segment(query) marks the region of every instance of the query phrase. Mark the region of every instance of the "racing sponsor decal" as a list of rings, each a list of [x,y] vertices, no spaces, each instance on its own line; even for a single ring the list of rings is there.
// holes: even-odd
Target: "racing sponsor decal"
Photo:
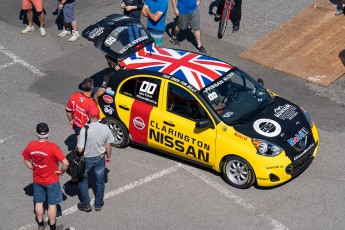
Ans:
[[[301,153],[298,155],[294,157],[294,161],[298,160],[300,158],[312,148],[314,147],[314,143],[313,143]]]
[[[112,97],[108,95],[104,95],[103,98],[104,101],[109,104],[113,103],[113,98]]]
[[[268,180],[270,179],[266,178],[257,177],[257,180]]]
[[[154,98],[153,96],[156,90],[157,86],[157,84],[147,81],[143,81],[143,83],[142,83],[138,93],[137,96],[137,97],[141,99],[149,102],[155,105],[159,104],[158,103]]]
[[[117,22],[115,21],[119,21],[130,18],[127,16],[120,16],[122,17],[113,18],[112,21]]]
[[[116,111],[109,105],[104,105],[103,111],[106,113],[110,114],[110,115],[114,113],[112,112]]]
[[[100,36],[104,31],[104,27],[99,27],[94,29],[89,33],[88,37],[91,39],[95,39],[93,38]]]
[[[290,104],[286,104],[283,106],[278,106],[278,107],[274,109],[274,116],[283,120],[287,119],[291,120],[295,117],[297,116],[298,112],[296,112],[296,107]]]
[[[139,122],[144,124],[148,124],[149,122],[151,111],[152,113],[153,106],[141,101],[137,100],[135,100],[132,105],[131,110],[130,118],[129,120],[134,122],[129,122],[129,131],[133,140],[134,141],[141,144],[147,145],[148,139],[148,125],[146,125],[142,126],[142,130],[137,128],[140,127]],[[135,124],[134,120],[139,121]],[[141,117],[141,120],[135,118]]]
[[[237,132],[235,132],[234,135],[239,138],[245,141],[247,141],[248,138],[245,136]]]
[[[124,53],[130,48],[139,43],[142,41],[147,40],[148,38],[148,36],[146,35],[144,36],[143,36],[132,41],[121,49],[121,50],[118,52],[122,54]]]
[[[303,138],[307,136],[309,133],[307,129],[303,127],[299,132],[294,135],[295,136],[290,138],[286,141],[291,145],[289,146],[293,146],[300,142],[299,146],[302,148],[306,146],[304,145],[307,144],[303,142]]]
[[[133,119],[133,123],[135,127],[139,130],[143,130],[145,128],[145,124],[143,119],[140,117],[136,117]]]
[[[149,131],[149,139],[155,142],[157,142],[167,147],[184,154],[188,157],[191,157],[207,163],[209,162],[209,157],[210,145],[205,142],[198,140],[175,129],[171,127],[159,123],[155,121],[151,121]]]
[[[281,166],[278,165],[276,166],[269,166],[265,168],[268,170],[276,169],[283,168],[283,165],[279,165]]]
[[[231,112],[228,112],[224,114],[223,117],[229,117],[233,115],[235,113]]]
[[[253,125],[254,130],[258,133],[264,136],[270,137],[274,137],[279,135],[281,132],[281,127],[276,121],[269,119],[260,119],[256,121],[255,121]]]

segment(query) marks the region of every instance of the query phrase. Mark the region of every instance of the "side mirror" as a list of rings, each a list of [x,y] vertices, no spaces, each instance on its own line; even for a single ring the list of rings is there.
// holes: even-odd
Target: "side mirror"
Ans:
[[[208,119],[204,118],[206,119],[201,119],[196,122],[195,128],[198,129],[210,128],[213,127],[213,123]]]
[[[258,84],[259,83],[263,86],[264,86],[264,82],[263,79],[259,78],[258,80]]]

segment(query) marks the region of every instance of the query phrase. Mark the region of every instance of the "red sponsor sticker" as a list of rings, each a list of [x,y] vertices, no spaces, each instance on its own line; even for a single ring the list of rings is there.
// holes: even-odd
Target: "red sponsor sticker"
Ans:
[[[234,135],[246,141],[248,138],[243,135],[239,133],[235,132],[235,134]]]
[[[112,97],[108,95],[104,95],[103,98],[104,101],[109,104],[113,103],[113,98]]]

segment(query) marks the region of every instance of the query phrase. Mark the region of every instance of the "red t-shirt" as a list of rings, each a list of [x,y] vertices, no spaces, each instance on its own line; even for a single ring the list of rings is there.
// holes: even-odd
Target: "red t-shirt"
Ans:
[[[85,96],[81,92],[77,92],[73,94],[72,94],[67,104],[66,109],[67,112],[72,112],[74,120],[73,121],[74,125],[80,128],[81,128],[87,123],[88,119],[87,113],[86,113],[89,107],[97,106],[97,104],[93,98]]]
[[[46,185],[53,184],[59,181],[59,175],[54,172],[59,170],[58,162],[62,162],[66,158],[59,147],[55,144],[48,141],[40,142],[36,140],[30,142],[27,146],[22,153],[24,159],[32,162],[33,166],[33,181],[37,184],[41,184]]]

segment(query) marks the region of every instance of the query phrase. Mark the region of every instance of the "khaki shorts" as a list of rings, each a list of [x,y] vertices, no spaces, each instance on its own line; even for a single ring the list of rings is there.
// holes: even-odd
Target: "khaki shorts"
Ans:
[[[30,10],[34,7],[37,12],[42,12],[43,10],[43,0],[22,0],[22,9],[25,10]]]
[[[184,30],[189,27],[187,26],[190,25],[191,29],[196,30],[200,30],[200,18],[199,11],[198,7],[195,11],[189,14],[187,14],[179,15],[177,19],[177,25],[179,29]]]

